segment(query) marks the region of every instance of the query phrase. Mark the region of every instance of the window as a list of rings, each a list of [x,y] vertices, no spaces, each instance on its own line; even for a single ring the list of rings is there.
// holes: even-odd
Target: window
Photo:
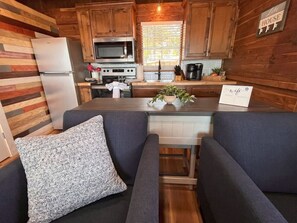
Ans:
[[[152,67],[158,66],[159,59],[161,60],[162,68],[167,66],[171,67],[175,65],[180,64],[182,32],[182,21],[174,21],[172,22],[145,22],[141,23],[142,31],[142,47],[143,65],[146,67],[154,66]]]

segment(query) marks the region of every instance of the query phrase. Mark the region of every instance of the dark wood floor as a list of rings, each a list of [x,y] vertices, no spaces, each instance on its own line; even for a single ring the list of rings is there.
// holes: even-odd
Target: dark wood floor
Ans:
[[[193,191],[189,186],[178,185],[168,184],[160,184],[160,223],[183,223],[187,222],[192,223],[203,223],[198,207],[195,187]],[[183,158],[180,156],[165,156],[163,155],[168,154],[183,155],[183,149],[160,149],[160,173],[175,174],[182,175],[187,173],[187,169],[184,162]]]

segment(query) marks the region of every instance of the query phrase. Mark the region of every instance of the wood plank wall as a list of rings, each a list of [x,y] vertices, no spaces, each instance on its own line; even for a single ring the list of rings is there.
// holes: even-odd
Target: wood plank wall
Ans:
[[[38,11],[43,12],[47,11],[51,9],[64,8],[75,8],[76,3],[96,3],[100,2],[105,3],[119,2],[123,2],[123,0],[33,0],[35,1],[29,0],[17,0],[17,1],[26,5]],[[140,4],[157,3],[161,1],[159,0],[135,0],[136,4]],[[162,0],[161,2],[165,3],[166,2],[182,2],[182,0]]]
[[[137,28],[137,32],[138,34],[137,39],[139,39],[139,31],[141,22],[159,21],[179,21],[183,20],[183,16],[184,10],[181,2],[175,2],[173,3],[162,3],[162,9],[160,13],[156,11],[158,4],[137,4],[136,14]],[[68,37],[74,39],[79,39],[80,37],[77,18],[75,8],[70,7],[68,8],[55,8],[47,9],[44,13],[52,17],[56,20],[60,32],[60,36]]]
[[[256,99],[290,111],[297,111],[297,52],[297,27],[296,23],[297,19],[297,4],[296,0],[291,0],[291,4],[288,13],[286,24],[284,31],[256,39],[256,34],[259,16],[265,10],[283,1],[284,0],[239,0],[239,7],[240,11],[237,32],[234,47],[234,51],[232,59],[224,60],[224,66],[228,78],[237,81],[241,84],[253,85],[254,89],[252,97]],[[78,38],[78,33],[76,17],[72,17],[74,1],[60,1],[44,0],[36,1],[20,0],[33,7],[56,18],[63,36],[74,38]],[[166,21],[182,19],[183,9],[180,2],[176,2],[170,7],[169,3],[165,3],[162,11],[162,15],[158,15],[155,9],[157,4],[137,4],[137,32],[139,35],[140,22],[151,21]],[[91,0],[80,0],[76,2],[87,2]],[[138,35],[138,44],[142,43]],[[65,15],[66,20],[62,19]],[[140,51],[137,55],[141,55]]]
[[[75,40],[79,40],[80,39],[80,35],[79,30],[77,17],[76,10],[75,8],[57,8],[55,9],[51,9],[46,11],[45,13],[50,16],[54,18],[55,18],[56,21],[59,29],[60,36],[67,37]]]
[[[240,83],[254,86],[252,97],[256,99],[290,111],[297,111],[297,21],[297,1],[292,0],[289,8],[285,27],[283,31],[272,34],[259,38],[256,37],[257,28],[260,14],[269,8],[283,1],[284,0],[239,0],[239,6],[240,10],[233,55],[232,59],[224,60],[224,66],[228,79],[239,81]]]
[[[49,27],[55,27],[51,30],[58,30],[54,20],[27,7],[13,1],[6,1],[5,4],[0,0],[0,7],[1,11],[0,22],[0,99],[7,119],[14,138],[21,137],[30,134],[52,131],[52,126],[48,108],[34,56],[32,46],[30,40],[41,34],[34,31],[40,30],[39,23],[31,23],[30,26],[25,25],[25,27],[30,27],[30,29],[24,27],[24,21],[19,23],[20,15],[33,18],[37,20],[37,17],[43,17],[43,22],[45,25],[48,18],[48,25],[43,31],[43,33],[49,34]],[[3,13],[3,6],[7,11],[12,10],[18,13],[7,13],[10,19],[6,19]],[[26,24],[32,21],[24,19]],[[54,31],[53,35],[57,35]]]
[[[141,58],[143,58],[138,55],[142,55],[141,48],[141,22],[162,21],[183,21],[184,9],[181,2],[175,2],[171,3],[161,3],[162,8],[161,12],[157,12],[157,8],[158,4],[137,4],[136,13],[136,17],[137,47],[138,53],[137,51],[138,60],[141,64]],[[53,8],[43,12],[56,19],[57,24],[60,32],[60,36],[68,37],[74,39],[80,39],[79,29],[78,28],[78,23],[75,8]]]
[[[0,18],[2,22],[4,22],[39,32],[49,35],[54,36],[59,36],[59,32],[56,25],[56,21],[52,18],[34,10],[22,4],[21,4],[14,0],[0,0]]]

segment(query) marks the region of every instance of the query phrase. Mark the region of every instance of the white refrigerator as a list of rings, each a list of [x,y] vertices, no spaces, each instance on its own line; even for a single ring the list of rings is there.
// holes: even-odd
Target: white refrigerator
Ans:
[[[56,38],[47,38],[31,39],[35,56],[42,82],[50,113],[54,129],[63,129],[63,115],[65,111],[73,108],[79,105],[80,101],[78,88],[76,83],[84,81],[86,66],[83,62],[82,51],[80,42],[71,40],[64,37],[60,37]]]

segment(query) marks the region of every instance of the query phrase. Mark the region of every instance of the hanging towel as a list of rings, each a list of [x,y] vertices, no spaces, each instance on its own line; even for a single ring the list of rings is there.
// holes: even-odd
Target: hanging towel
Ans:
[[[128,89],[129,87],[128,88],[127,84],[118,82],[116,81],[113,82],[105,85],[109,91],[112,91],[113,89],[113,96],[111,97],[116,98],[120,98],[120,90]]]

